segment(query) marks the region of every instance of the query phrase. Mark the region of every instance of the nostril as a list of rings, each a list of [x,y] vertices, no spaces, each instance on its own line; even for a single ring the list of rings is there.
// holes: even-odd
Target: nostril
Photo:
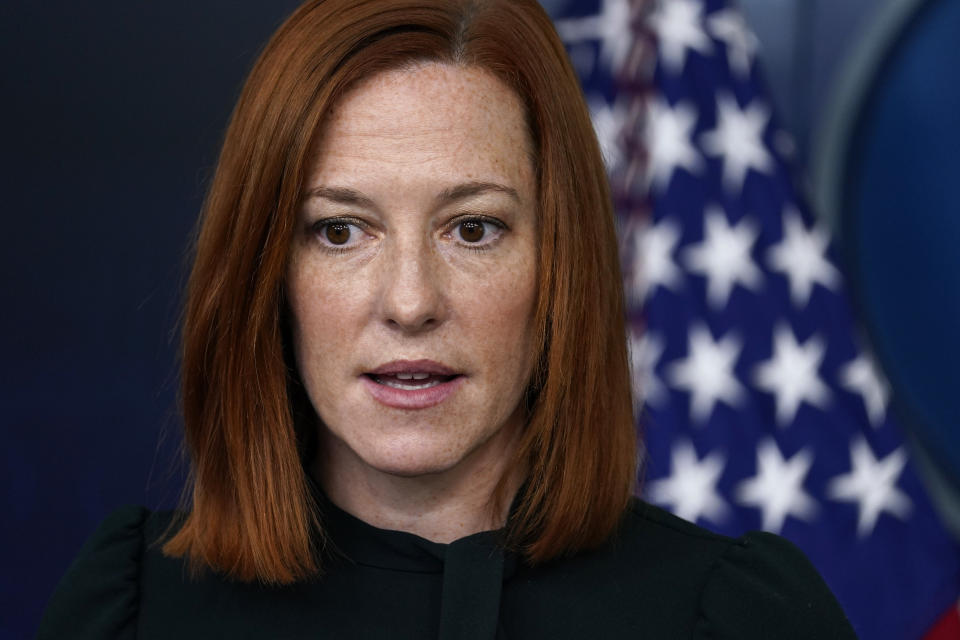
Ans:
[[[416,319],[407,321],[407,320],[392,317],[387,319],[388,324],[399,329],[408,330],[414,330],[429,329],[434,327],[438,324],[438,320],[432,316],[425,319]]]
[[[436,328],[442,321],[445,306],[444,301],[445,297],[441,288],[441,284],[427,274],[423,267],[414,264],[416,259],[406,263],[397,265],[385,275],[384,286],[380,300],[380,312],[382,318],[389,326],[407,331],[419,331]]]

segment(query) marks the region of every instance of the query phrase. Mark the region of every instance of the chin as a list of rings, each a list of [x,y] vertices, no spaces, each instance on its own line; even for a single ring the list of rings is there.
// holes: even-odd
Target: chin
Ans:
[[[424,450],[422,447],[408,455],[398,455],[397,448],[393,447],[381,452],[375,452],[369,456],[364,456],[364,463],[380,472],[398,477],[411,478],[444,473],[454,468],[462,461],[465,456],[453,454],[448,448],[441,451]]]

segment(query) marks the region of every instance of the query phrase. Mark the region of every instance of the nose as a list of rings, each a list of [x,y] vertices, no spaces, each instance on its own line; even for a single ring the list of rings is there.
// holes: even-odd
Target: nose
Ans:
[[[438,258],[434,255],[428,242],[410,241],[393,247],[382,266],[381,318],[390,326],[406,333],[418,333],[435,328],[445,320],[447,309],[446,298],[443,288],[443,275]]]

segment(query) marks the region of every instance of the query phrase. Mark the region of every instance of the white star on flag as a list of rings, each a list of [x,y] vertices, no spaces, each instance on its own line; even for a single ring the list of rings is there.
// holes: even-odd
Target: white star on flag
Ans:
[[[822,409],[826,407],[830,397],[829,389],[820,378],[818,370],[825,353],[825,344],[816,334],[812,336],[801,346],[788,325],[782,322],[774,328],[773,353],[771,358],[756,366],[754,373],[754,381],[758,388],[774,394],[776,403],[776,418],[780,427],[785,427],[793,421],[801,403],[806,402],[810,405]]]
[[[763,77],[762,50],[736,0],[621,0],[619,24],[597,17],[560,24],[575,71],[579,71],[615,195],[625,291],[633,410],[644,436],[644,498],[721,535],[736,537],[759,527],[790,538],[824,574],[862,637],[913,638],[954,610],[960,587],[960,557],[918,478],[893,409],[894,396],[858,334],[842,266],[836,259],[829,226],[815,224],[798,178],[799,147],[783,127]],[[589,11],[612,16],[612,0],[542,0],[559,20]],[[618,69],[605,65],[618,45],[626,52]],[[628,31],[633,33],[618,43],[611,34]],[[844,578],[870,576],[867,582]]]
[[[702,324],[691,325],[689,332],[688,353],[687,358],[673,362],[669,369],[670,382],[677,388],[689,392],[691,397],[690,404],[691,419],[703,425],[710,416],[716,403],[722,400],[731,407],[735,407],[741,403],[744,397],[744,389],[735,376],[734,368],[743,344],[736,336],[730,334],[715,342],[708,328]]]
[[[675,262],[672,255],[681,239],[680,231],[676,223],[669,219],[664,219],[652,226],[648,223],[636,228],[633,234],[634,249],[633,270],[633,291],[638,300],[643,301],[659,286],[676,291],[682,286],[683,273]]]
[[[768,250],[767,257],[768,264],[773,271],[784,273],[789,282],[792,301],[796,307],[802,308],[808,303],[814,284],[818,284],[834,292],[838,291],[841,281],[841,274],[827,259],[825,253],[829,243],[829,237],[822,229],[815,227],[808,229],[798,211],[788,206],[783,213],[783,236],[779,243]]]
[[[656,11],[649,19],[648,23],[656,35],[658,42],[659,56],[664,68],[672,73],[678,74],[682,72],[687,58],[687,50],[694,50],[704,55],[710,55],[713,51],[713,45],[703,26],[703,4],[698,0],[661,0]]]
[[[556,21],[555,26],[562,40],[568,43],[574,43],[593,40],[601,42],[601,59],[608,68],[615,71],[621,67],[629,54],[632,41],[631,24],[632,19],[629,0],[603,0],[600,14],[583,17],[566,19]]]
[[[650,483],[648,497],[655,503],[669,507],[676,515],[689,521],[696,522],[698,518],[705,518],[719,524],[726,516],[728,508],[717,490],[717,483],[723,472],[725,463],[724,456],[715,450],[700,461],[693,446],[689,441],[681,440],[674,444],[671,455],[671,476]]]
[[[907,461],[907,454],[901,446],[881,460],[877,460],[865,439],[861,436],[851,442],[851,471],[847,474],[836,477],[831,480],[827,488],[828,495],[833,499],[857,503],[859,508],[857,530],[858,536],[862,538],[872,533],[882,512],[887,512],[902,520],[906,520],[912,509],[912,503],[909,497],[896,487],[896,483]]]
[[[656,406],[663,402],[667,392],[655,372],[656,366],[665,348],[665,343],[661,338],[649,332],[644,332],[639,336],[632,330],[629,337],[631,372],[635,404],[638,409],[645,403]]]
[[[748,27],[740,12],[730,8],[727,8],[710,14],[706,21],[707,28],[714,37],[724,42],[726,46],[728,64],[732,72],[742,79],[749,77],[753,57],[759,46],[759,41]]]
[[[593,124],[608,172],[614,171],[623,162],[622,132],[627,115],[622,103],[618,101],[611,107],[602,96],[593,96],[589,102],[589,107]]]
[[[685,266],[690,272],[704,275],[707,279],[707,298],[712,307],[720,309],[726,305],[735,283],[746,288],[757,292],[762,286],[762,273],[752,260],[751,251],[759,233],[753,223],[745,217],[733,227],[720,207],[710,207],[704,218],[704,238],[701,243],[689,246],[683,252]]]
[[[809,522],[817,511],[817,504],[810,494],[804,490],[803,484],[813,462],[813,455],[809,448],[801,450],[788,460],[783,458],[773,438],[768,438],[759,444],[757,451],[757,474],[739,484],[736,491],[738,501],[745,505],[759,508],[762,513],[762,529],[779,534],[788,515]]]
[[[840,382],[848,390],[861,396],[870,422],[875,427],[879,427],[885,416],[890,394],[890,386],[886,379],[879,371],[873,359],[862,352],[858,357],[851,361],[840,370]]]
[[[671,108],[664,99],[651,100],[648,109],[644,137],[649,156],[649,167],[647,171],[647,183],[661,191],[667,188],[676,169],[682,168],[693,174],[702,171],[703,161],[701,155],[693,145],[692,136],[697,120],[697,110],[689,103],[680,102]]]
[[[723,184],[727,191],[734,193],[741,191],[749,168],[764,173],[771,173],[774,167],[773,159],[763,141],[763,135],[771,115],[769,109],[756,100],[752,102],[744,109],[740,108],[735,98],[725,92],[717,95],[717,124],[715,129],[702,134],[701,144],[707,155],[723,157]]]

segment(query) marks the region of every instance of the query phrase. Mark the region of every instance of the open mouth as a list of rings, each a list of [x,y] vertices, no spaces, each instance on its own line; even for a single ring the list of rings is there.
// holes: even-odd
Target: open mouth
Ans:
[[[418,360],[395,360],[363,373],[361,377],[368,391],[376,401],[390,408],[405,410],[420,410],[439,405],[456,393],[468,375],[439,362],[427,359]]]
[[[442,375],[424,372],[411,372],[409,373],[381,374],[364,374],[370,379],[378,384],[401,390],[417,390],[426,389],[440,385],[459,377],[459,375]]]

